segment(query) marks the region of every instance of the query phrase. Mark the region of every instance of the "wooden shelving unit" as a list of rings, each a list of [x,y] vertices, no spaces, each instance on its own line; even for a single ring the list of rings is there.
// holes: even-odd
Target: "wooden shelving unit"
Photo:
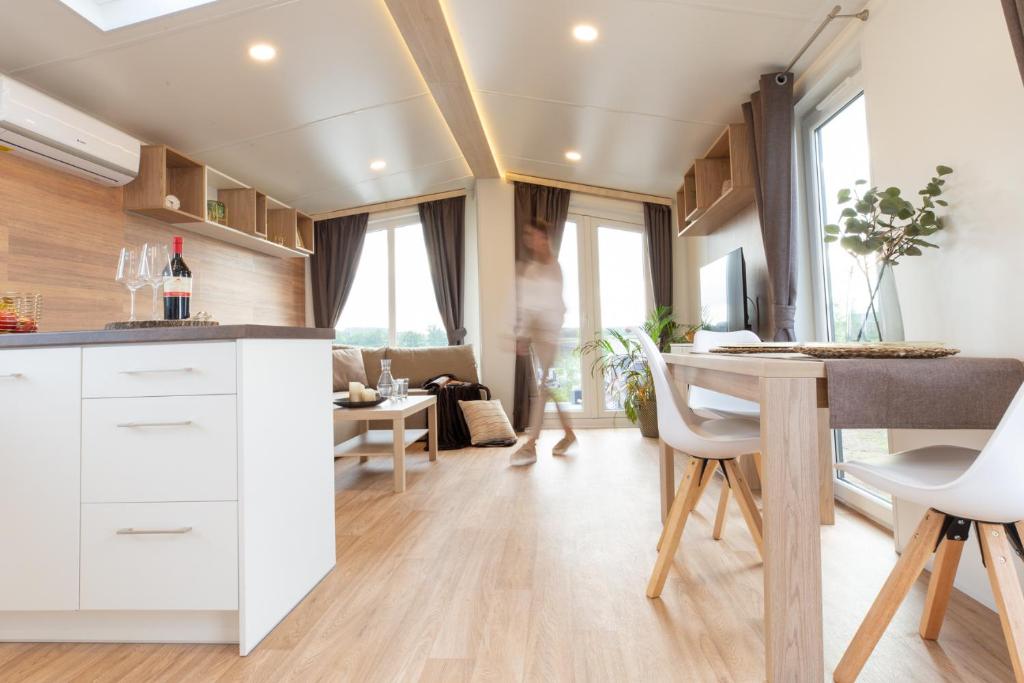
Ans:
[[[160,220],[176,227],[279,258],[303,258],[313,253],[313,222],[311,218],[251,187],[210,167],[203,165],[164,145],[143,146],[139,176],[125,187],[124,201],[126,210]],[[225,204],[226,219],[223,224],[211,221],[207,218],[207,200],[217,200]],[[164,198],[169,194],[175,195],[182,203],[178,210],[164,207]],[[278,232],[271,232],[271,216],[276,214]],[[301,248],[298,238],[298,230],[303,230]]]
[[[684,175],[683,183],[677,194],[678,212],[678,236],[704,236],[714,232],[739,211],[753,202],[754,196],[753,179],[753,164],[749,149],[749,139],[746,124],[730,124],[701,158],[697,159]]]

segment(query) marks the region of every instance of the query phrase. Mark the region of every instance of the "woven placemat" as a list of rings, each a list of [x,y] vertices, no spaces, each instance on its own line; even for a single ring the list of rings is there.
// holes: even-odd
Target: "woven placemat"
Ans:
[[[711,349],[711,353],[727,354],[797,353],[824,359],[853,359],[857,358],[874,359],[894,358],[923,359],[948,357],[959,353],[959,349],[946,346],[940,343],[920,342],[867,342],[863,343],[772,343],[733,345],[727,345]]]
[[[805,344],[799,345],[799,352],[816,358],[831,359],[853,359],[857,358],[874,359],[896,358],[923,359],[948,357],[960,353],[958,349],[935,343],[892,342],[884,343],[865,343]]]
[[[757,344],[747,344],[725,345],[710,349],[710,353],[729,354],[752,354],[775,353],[799,353],[799,344],[774,342],[766,342]]]
[[[136,329],[159,328],[184,327],[195,327],[218,326],[220,322],[203,320],[152,320],[148,321],[128,321],[107,323],[104,329],[109,330]]]

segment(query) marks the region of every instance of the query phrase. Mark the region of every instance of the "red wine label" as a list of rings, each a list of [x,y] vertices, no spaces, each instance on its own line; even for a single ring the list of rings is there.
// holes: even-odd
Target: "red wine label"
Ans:
[[[165,276],[163,285],[164,287],[164,297],[190,297],[192,292],[192,277],[170,276]]]

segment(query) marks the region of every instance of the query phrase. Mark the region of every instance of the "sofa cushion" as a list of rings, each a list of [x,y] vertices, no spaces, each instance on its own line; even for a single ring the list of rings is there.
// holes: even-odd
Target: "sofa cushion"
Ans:
[[[367,386],[376,387],[376,385],[381,373],[381,360],[386,357],[387,347],[379,347],[377,348],[361,348],[364,366],[368,381]]]
[[[409,378],[409,387],[420,387],[428,380],[443,374],[451,374],[464,381],[478,382],[478,372],[472,346],[464,345],[460,346],[420,348],[387,348],[387,355],[392,361],[391,371],[394,378]]]
[[[507,446],[514,445],[518,440],[499,399],[498,400],[459,401],[459,405],[462,411],[470,432],[472,446]]]
[[[359,349],[353,348],[334,348],[332,352],[333,364],[333,392],[347,391],[349,382],[358,382],[367,385],[367,375],[364,365],[363,355]]]

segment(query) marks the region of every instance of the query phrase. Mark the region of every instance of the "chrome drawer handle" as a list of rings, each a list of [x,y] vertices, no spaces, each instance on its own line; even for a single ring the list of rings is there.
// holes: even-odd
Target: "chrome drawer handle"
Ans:
[[[19,372],[14,372],[12,373],[0,374],[0,379],[17,379],[23,377],[23,374]]]
[[[118,371],[122,374],[129,374],[127,375],[140,374],[167,373],[186,372],[194,372],[194,367],[183,367],[181,368],[151,369],[124,370]]]
[[[156,528],[152,529],[140,528],[123,528],[116,531],[116,535],[168,535],[172,534],[179,535],[191,532],[193,528],[189,526],[175,528],[163,529]]]
[[[157,427],[163,427],[186,426],[190,425],[194,422],[191,420],[185,420],[183,421],[155,422],[131,422],[119,423],[115,426],[119,428],[134,428]]]

